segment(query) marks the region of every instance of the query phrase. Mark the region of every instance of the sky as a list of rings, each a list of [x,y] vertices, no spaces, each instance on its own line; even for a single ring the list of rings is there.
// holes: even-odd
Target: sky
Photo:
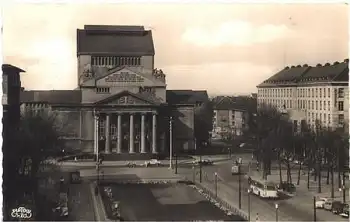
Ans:
[[[175,3],[93,4],[41,4],[7,3],[2,10],[3,28],[2,38],[4,62],[20,67],[26,71],[22,76],[22,85],[27,89],[73,89],[77,87],[76,29],[82,29],[85,24],[96,25],[143,25],[148,29],[152,29],[156,53],[155,58],[155,66],[162,69],[166,75],[168,89],[183,89],[208,90],[209,95],[225,95],[248,94],[257,91],[256,85],[286,66],[304,64],[315,65],[319,63],[342,61],[348,57],[349,41],[348,6],[343,4],[270,4],[208,3],[185,4]]]

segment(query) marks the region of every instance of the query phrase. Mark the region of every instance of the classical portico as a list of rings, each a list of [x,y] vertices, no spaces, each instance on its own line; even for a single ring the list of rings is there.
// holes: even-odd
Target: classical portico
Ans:
[[[94,153],[96,153],[98,148],[99,151],[107,154],[116,153],[118,154],[123,153],[148,153],[157,154],[159,151],[157,145],[157,119],[158,115],[157,111],[137,111],[127,112],[119,111],[99,112],[95,111],[94,126],[94,140],[95,148]]]

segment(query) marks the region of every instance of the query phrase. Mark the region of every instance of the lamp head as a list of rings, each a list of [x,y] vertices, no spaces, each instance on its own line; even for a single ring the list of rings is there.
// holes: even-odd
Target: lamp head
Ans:
[[[278,209],[279,207],[278,203],[275,203],[275,208]]]

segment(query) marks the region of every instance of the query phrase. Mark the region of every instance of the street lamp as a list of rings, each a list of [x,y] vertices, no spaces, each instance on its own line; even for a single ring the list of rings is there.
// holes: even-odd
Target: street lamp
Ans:
[[[195,183],[195,177],[196,175],[195,166],[192,166],[193,174],[193,183]]]
[[[217,180],[217,172],[215,172],[214,175],[215,191],[215,197],[217,197],[217,191],[218,193],[217,188],[218,188],[217,185],[218,187]]]
[[[314,195],[313,199],[313,203],[314,217],[313,215],[314,219],[314,222],[318,221],[317,220],[316,215],[316,198]]]
[[[176,152],[175,157],[175,174],[179,173],[178,172],[178,156]]]
[[[238,172],[239,188],[238,187],[239,191],[239,209],[241,209],[241,201],[242,203],[241,199],[241,195],[242,197],[241,192],[241,163],[239,160],[238,165]]]
[[[343,190],[343,202],[345,205],[346,197],[346,187],[343,185],[340,189],[339,187],[339,191],[342,192]]]
[[[276,222],[278,222],[278,210],[279,206],[278,203],[275,203],[276,215]]]
[[[173,131],[172,133],[173,129],[172,131],[173,125],[173,117],[170,117],[169,126],[170,124],[169,131],[169,140],[170,154],[169,154],[170,156],[169,169],[172,169],[172,162],[173,146]]]
[[[250,198],[251,190],[252,189],[248,188],[248,221],[250,221],[251,213],[251,207]]]

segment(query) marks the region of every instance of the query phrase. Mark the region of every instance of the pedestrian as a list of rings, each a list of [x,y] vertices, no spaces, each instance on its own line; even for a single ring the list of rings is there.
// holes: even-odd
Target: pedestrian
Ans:
[[[256,215],[256,222],[259,222],[260,221],[258,212]]]

